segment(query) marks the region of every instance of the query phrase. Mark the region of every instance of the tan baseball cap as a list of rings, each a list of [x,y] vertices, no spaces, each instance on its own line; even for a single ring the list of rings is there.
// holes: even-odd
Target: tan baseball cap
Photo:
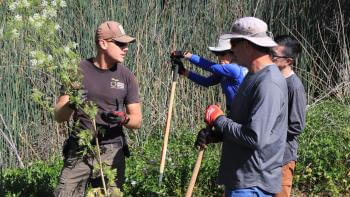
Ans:
[[[253,43],[259,46],[266,47],[274,47],[278,44],[274,42],[273,37],[271,32],[268,32],[267,24],[263,21],[260,19],[253,17],[245,17],[237,19],[233,22],[231,30],[231,33],[221,36],[227,39],[233,39],[242,38],[248,40]]]
[[[113,21],[106,21],[99,26],[96,31],[96,39],[102,39],[106,40],[110,39],[114,40],[118,42],[125,43],[130,43],[135,41],[135,38],[132,37],[127,35],[126,34],[123,27],[120,23]]]

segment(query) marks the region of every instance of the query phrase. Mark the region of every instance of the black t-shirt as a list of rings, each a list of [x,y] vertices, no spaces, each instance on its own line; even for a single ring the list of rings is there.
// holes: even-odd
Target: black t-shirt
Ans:
[[[109,69],[101,69],[95,66],[92,59],[82,60],[79,67],[83,76],[83,87],[88,91],[87,96],[87,101],[92,101],[98,106],[98,112],[96,118],[96,123],[98,132],[99,144],[106,144],[113,143],[122,133],[122,126],[114,125],[105,122],[101,117],[101,113],[116,110],[122,111],[125,105],[140,102],[139,89],[138,84],[132,72],[122,64],[118,64]],[[79,109],[74,112],[73,117],[74,122],[79,122],[79,127],[75,129],[75,133],[86,128],[92,130],[92,123],[82,110]]]

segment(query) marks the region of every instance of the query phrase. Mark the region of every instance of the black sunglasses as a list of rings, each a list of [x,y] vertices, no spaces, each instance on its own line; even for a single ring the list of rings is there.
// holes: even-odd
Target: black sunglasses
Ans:
[[[272,55],[272,59],[284,58],[285,59],[290,58],[294,59],[293,58],[288,56],[284,56]]]
[[[126,48],[128,45],[128,43],[124,43],[113,40],[110,40],[110,42],[112,42],[116,45],[121,48]]]

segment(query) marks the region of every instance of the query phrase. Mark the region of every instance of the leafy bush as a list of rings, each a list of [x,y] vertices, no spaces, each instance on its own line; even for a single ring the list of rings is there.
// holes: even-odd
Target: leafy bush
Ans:
[[[127,180],[125,186],[126,194],[132,196],[184,196],[191,178],[193,168],[199,151],[194,148],[194,143],[197,133],[189,132],[185,130],[177,131],[177,136],[171,136],[169,140],[166,163],[163,180],[160,187],[158,183],[162,140],[159,136],[154,136],[148,139],[142,148],[140,147],[132,151],[133,156],[127,159],[127,165],[126,174]],[[215,184],[220,157],[220,150],[219,145],[209,145],[205,151],[193,193],[194,196],[217,196],[224,191]]]
[[[296,168],[295,184],[299,190],[309,194],[315,194],[322,193],[335,196],[339,196],[339,194],[349,192],[350,188],[350,105],[344,104],[334,101],[326,101],[308,110],[306,126],[305,132],[300,136],[299,155],[299,161]]]
[[[162,138],[158,136],[154,136],[147,141],[142,147],[137,147],[132,150],[132,156],[127,161],[125,192],[125,196],[183,196],[186,192],[198,152],[193,145],[197,133],[191,133],[187,131],[180,131],[177,136],[171,136],[169,141],[167,158],[164,178],[161,186],[158,185],[159,165]],[[10,195],[17,196],[52,196],[57,184],[59,174],[63,164],[62,159],[58,158],[52,162],[38,161],[23,169],[17,168],[7,169],[0,175],[0,196]],[[223,191],[215,183],[219,161],[219,146],[211,145],[205,151],[200,170],[194,191],[194,196],[205,196],[209,194],[217,195]]]
[[[13,196],[24,196],[28,197],[47,196],[53,196],[53,192],[57,184],[58,178],[61,168],[63,164],[62,160],[57,158],[50,162],[42,161],[37,161],[25,168],[15,168],[7,169],[1,174],[0,179],[0,196],[6,196],[4,195]]]

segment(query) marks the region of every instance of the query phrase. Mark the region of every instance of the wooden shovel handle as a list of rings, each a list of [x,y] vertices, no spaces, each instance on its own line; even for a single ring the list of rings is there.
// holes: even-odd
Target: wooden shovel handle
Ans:
[[[201,148],[198,154],[194,169],[193,170],[192,176],[190,181],[189,186],[186,193],[186,197],[191,197],[196,180],[197,177],[199,172],[200,167],[204,152],[204,148]]]
[[[165,129],[163,143],[162,148],[161,159],[160,168],[159,185],[163,182],[162,181],[165,165],[167,148],[169,136],[170,130],[171,119],[172,115],[172,111],[175,94],[176,84],[178,82],[174,81],[173,80],[172,85],[170,97],[170,101],[169,104],[167,117],[166,122],[166,127]]]

